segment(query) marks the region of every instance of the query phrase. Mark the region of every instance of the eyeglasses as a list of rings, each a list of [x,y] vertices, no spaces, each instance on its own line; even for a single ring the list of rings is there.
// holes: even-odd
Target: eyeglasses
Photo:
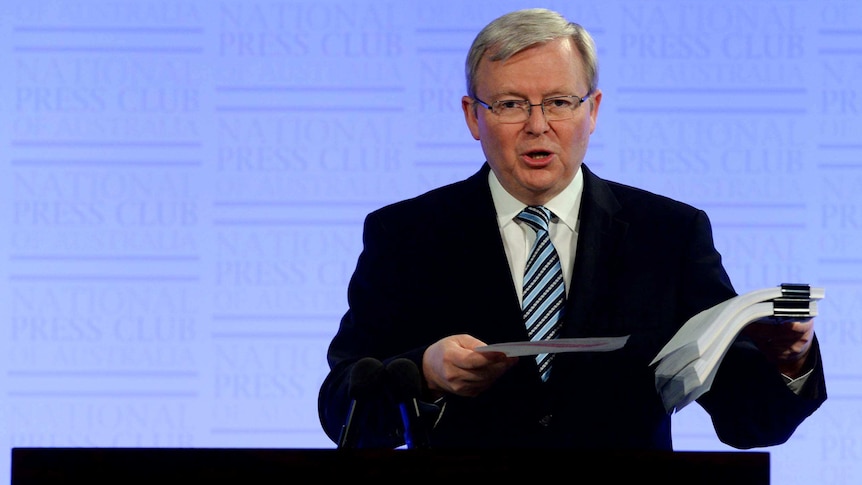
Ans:
[[[473,100],[496,115],[500,123],[523,123],[529,119],[532,107],[540,105],[547,121],[560,121],[574,118],[574,111],[591,96],[592,92],[588,92],[585,96],[581,97],[572,95],[551,97],[543,99],[541,103],[533,104],[523,99],[502,99],[489,104],[476,97],[472,97]]]

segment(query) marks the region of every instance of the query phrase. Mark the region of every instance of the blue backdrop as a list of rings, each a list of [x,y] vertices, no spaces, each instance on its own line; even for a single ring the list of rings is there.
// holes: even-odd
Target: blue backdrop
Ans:
[[[0,191],[3,207],[0,259],[0,318],[5,328],[0,357],[3,372],[1,446],[246,447],[331,448],[316,415],[317,390],[326,371],[325,350],[346,307],[346,286],[360,250],[362,217],[375,208],[472,174],[484,160],[479,145],[468,134],[460,109],[465,51],[480,28],[503,12],[536,4],[521,1],[179,0],[0,1]],[[739,292],[789,281],[826,287],[816,326],[824,354],[830,399],[786,444],[770,448],[773,484],[849,484],[862,482],[862,368],[860,311],[862,306],[862,3],[848,0],[607,0],[543,2],[591,30],[599,48],[603,104],[586,162],[600,175],[668,195],[704,208],[713,218],[718,246]],[[692,405],[676,415],[674,438],[678,450],[724,450],[701,408]],[[8,481],[8,453],[0,453],[0,481]]]

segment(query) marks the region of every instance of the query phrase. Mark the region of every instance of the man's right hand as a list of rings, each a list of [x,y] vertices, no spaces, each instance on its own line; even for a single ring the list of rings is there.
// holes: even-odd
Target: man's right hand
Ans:
[[[490,352],[476,352],[474,348],[486,345],[485,343],[469,335],[462,334],[443,338],[427,348],[423,356],[422,369],[432,397],[437,398],[449,393],[461,396],[474,397],[488,389],[497,379],[518,362],[518,357],[507,357],[504,353]]]

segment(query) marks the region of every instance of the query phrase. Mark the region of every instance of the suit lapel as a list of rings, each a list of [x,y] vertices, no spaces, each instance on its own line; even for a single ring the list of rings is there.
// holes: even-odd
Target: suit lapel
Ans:
[[[459,226],[454,236],[461,242],[463,265],[470,267],[472,274],[480,275],[480,280],[474,289],[477,300],[489,302],[487,309],[488,324],[493,327],[492,332],[499,341],[526,339],[526,331],[521,318],[521,311],[502,241],[498,224],[496,211],[487,181],[490,169],[486,162],[477,173],[466,180],[463,203],[460,210],[467,222]]]
[[[579,218],[578,242],[566,314],[562,337],[573,337],[595,335],[601,335],[601,322],[590,317],[596,310],[595,306],[608,300],[611,275],[617,274],[615,258],[619,245],[626,233],[629,224],[614,217],[621,207],[606,182],[595,175],[583,164],[580,169],[584,171],[584,188]]]

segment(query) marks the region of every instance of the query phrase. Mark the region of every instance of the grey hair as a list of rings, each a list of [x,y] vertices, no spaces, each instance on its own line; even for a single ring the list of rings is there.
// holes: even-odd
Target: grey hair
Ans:
[[[502,61],[530,47],[566,37],[571,38],[583,60],[590,92],[595,91],[598,85],[598,56],[593,38],[581,25],[571,22],[555,11],[539,8],[534,8],[515,11],[504,15],[494,20],[481,30],[474,40],[467,56],[465,70],[468,97],[476,97],[475,76],[481,59],[488,53],[490,61]]]

